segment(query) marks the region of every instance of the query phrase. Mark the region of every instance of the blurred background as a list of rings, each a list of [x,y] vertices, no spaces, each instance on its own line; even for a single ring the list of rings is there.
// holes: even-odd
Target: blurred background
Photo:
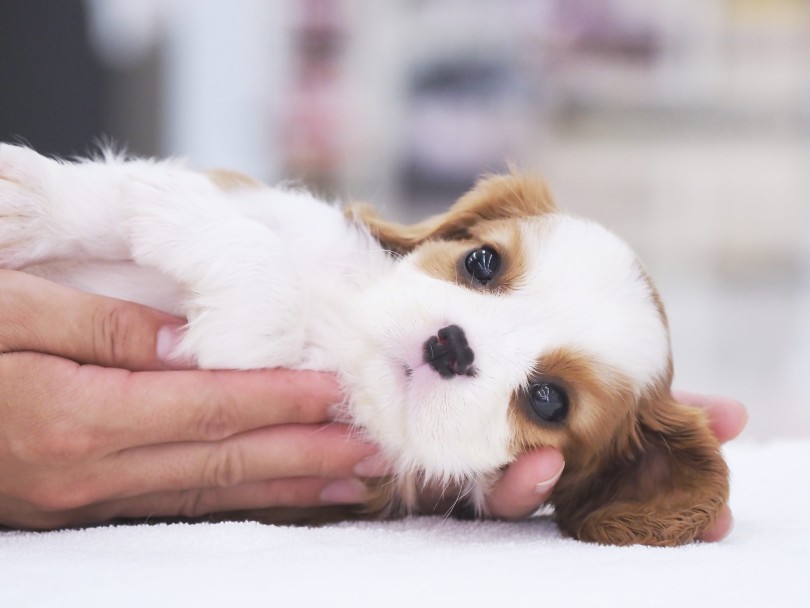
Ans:
[[[273,181],[294,176],[324,196],[373,202],[392,218],[409,221],[445,207],[483,172],[503,169],[507,160],[545,176],[563,209],[599,220],[630,242],[646,262],[663,295],[671,319],[677,387],[738,397],[750,406],[749,439],[810,436],[810,0],[201,0],[3,0],[0,4],[0,139],[28,142],[42,152],[67,156],[87,153],[102,135],[140,155],[184,155],[197,167],[227,166]]]

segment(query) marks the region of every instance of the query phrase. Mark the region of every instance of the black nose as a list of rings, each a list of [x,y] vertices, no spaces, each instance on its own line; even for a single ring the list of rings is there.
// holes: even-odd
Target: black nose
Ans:
[[[474,354],[468,343],[463,329],[456,325],[451,325],[439,330],[436,336],[430,337],[424,344],[424,361],[430,365],[443,378],[448,379],[458,375],[473,375],[472,365],[474,358]]]

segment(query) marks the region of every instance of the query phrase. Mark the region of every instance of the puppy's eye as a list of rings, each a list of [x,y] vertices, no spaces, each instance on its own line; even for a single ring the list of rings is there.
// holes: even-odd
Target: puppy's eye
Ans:
[[[531,385],[529,392],[532,408],[537,415],[543,420],[551,422],[560,422],[566,418],[568,411],[568,398],[564,390],[552,383],[540,383]]]
[[[481,247],[469,253],[465,260],[465,268],[470,274],[479,284],[484,285],[490,282],[495,275],[500,265],[500,257],[494,250],[488,247]]]

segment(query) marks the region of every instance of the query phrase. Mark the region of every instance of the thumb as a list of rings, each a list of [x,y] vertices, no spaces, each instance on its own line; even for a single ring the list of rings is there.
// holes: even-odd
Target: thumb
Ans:
[[[493,516],[504,519],[521,519],[529,516],[544,504],[550,496],[563,471],[564,463],[562,454],[556,449],[544,447],[523,454],[507,468],[500,480],[496,482],[487,497],[487,504]]]
[[[80,363],[87,363],[133,370],[151,370],[188,367],[160,356],[175,342],[182,319],[138,304],[77,291],[37,277],[16,271],[0,270],[0,352],[33,351],[65,357]]]

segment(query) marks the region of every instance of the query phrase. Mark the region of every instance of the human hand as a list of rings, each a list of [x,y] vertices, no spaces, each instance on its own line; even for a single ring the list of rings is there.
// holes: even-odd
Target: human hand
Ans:
[[[552,448],[541,448],[522,455],[509,467],[488,495],[488,506],[493,516],[505,519],[521,519],[529,516],[547,501],[564,469],[563,454]],[[695,407],[703,408],[707,413],[711,430],[722,443],[738,437],[747,422],[746,408],[739,402],[728,397],[709,396],[678,391],[673,394],[679,402]],[[732,528],[733,522],[730,510],[726,507],[713,528],[703,535],[702,541],[717,541],[726,537]]]
[[[44,529],[92,523],[122,517],[197,516],[212,512],[282,506],[308,507],[329,503],[357,503],[365,497],[364,487],[354,476],[385,472],[374,446],[351,438],[346,427],[329,421],[328,408],[340,398],[334,378],[327,374],[279,370],[254,372],[175,370],[184,363],[160,357],[169,350],[181,320],[142,306],[75,291],[26,274],[0,269],[0,463],[0,524],[13,527]]]

